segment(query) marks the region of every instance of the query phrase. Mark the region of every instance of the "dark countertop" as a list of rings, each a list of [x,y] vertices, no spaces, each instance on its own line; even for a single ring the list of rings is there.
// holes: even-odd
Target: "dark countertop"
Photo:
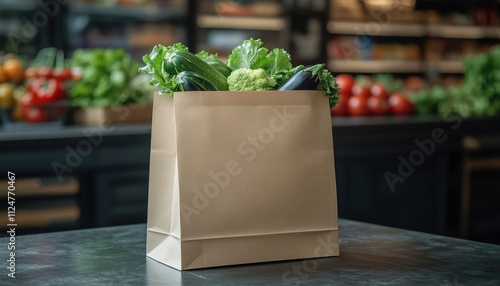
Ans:
[[[3,273],[2,285],[214,285],[399,285],[500,285],[500,246],[493,245],[380,226],[341,219],[339,223],[340,237],[340,257],[300,260],[224,267],[198,270],[178,271],[146,257],[145,252],[146,225],[142,224],[22,236],[16,237],[16,279],[5,277],[8,273],[6,266],[8,238],[0,238],[1,245],[0,249]]]
[[[79,125],[59,126],[48,126],[25,125],[28,127],[15,129],[6,129],[2,130],[0,125],[0,142],[5,141],[38,140],[77,138],[85,137],[85,131],[95,131],[91,134],[98,132],[105,136],[143,135],[147,135],[150,136],[151,130],[151,124],[131,124],[129,125],[114,125],[95,127],[87,127]]]

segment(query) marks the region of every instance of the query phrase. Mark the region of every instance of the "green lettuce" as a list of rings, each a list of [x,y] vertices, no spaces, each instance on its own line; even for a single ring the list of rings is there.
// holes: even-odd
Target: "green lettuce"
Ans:
[[[291,57],[289,53],[283,49],[276,48],[271,51],[264,47],[262,47],[263,43],[260,39],[249,39],[233,49],[231,54],[229,55],[226,63],[229,68],[234,71],[243,68],[256,70],[261,68],[265,71],[267,76],[273,77],[276,81],[276,86],[279,86],[288,80],[294,73],[292,69]]]
[[[164,59],[170,54],[174,53],[178,51],[188,51],[187,47],[180,43],[177,43],[173,45],[166,47],[160,44],[155,46],[149,55],[144,55],[143,60],[146,65],[143,67],[139,68],[139,72],[151,75],[150,85],[159,89],[159,94],[169,94],[170,97],[173,97],[173,93],[177,91],[181,91],[181,88],[178,83],[175,79],[175,75],[169,75],[166,71],[164,67]]]

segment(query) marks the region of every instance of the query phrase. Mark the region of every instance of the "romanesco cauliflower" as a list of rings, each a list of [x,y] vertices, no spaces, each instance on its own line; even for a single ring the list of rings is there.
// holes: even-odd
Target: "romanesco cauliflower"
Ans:
[[[275,85],[277,84],[276,80],[272,77],[266,75],[265,70],[261,68],[257,69],[242,68],[233,71],[227,79],[228,86],[230,91],[256,91],[273,90]]]

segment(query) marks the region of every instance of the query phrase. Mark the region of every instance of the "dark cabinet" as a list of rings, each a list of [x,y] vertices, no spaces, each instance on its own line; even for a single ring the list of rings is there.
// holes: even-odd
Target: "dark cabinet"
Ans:
[[[379,118],[333,118],[333,127],[337,184],[339,217],[414,230],[472,239],[493,243],[500,243],[500,230],[498,204],[499,165],[500,151],[498,137],[498,118],[462,119],[445,120],[438,117],[383,117]],[[440,140],[429,145],[432,139],[437,133]],[[471,138],[487,138],[482,140],[474,140],[470,144]],[[467,145],[475,146],[473,152]]]
[[[28,233],[66,229],[104,226],[142,222],[146,222],[150,144],[150,125],[138,126],[112,126],[106,129],[100,128],[86,128],[75,126],[53,129],[46,129],[34,126],[30,133],[24,130],[16,131],[0,131],[0,169],[16,173],[18,199],[16,203],[16,215],[21,220],[18,225],[21,233]]]
[[[114,170],[103,172],[98,172],[95,179],[96,185],[96,193],[99,199],[95,201],[95,206],[96,224],[100,226],[116,225],[145,222],[147,217],[147,201],[149,169],[142,165],[139,165],[135,168],[129,168],[123,171]]]

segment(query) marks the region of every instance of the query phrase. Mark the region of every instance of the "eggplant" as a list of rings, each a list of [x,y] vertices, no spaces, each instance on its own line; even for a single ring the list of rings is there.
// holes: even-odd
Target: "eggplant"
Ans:
[[[317,90],[320,83],[320,79],[317,75],[313,75],[313,74],[308,68],[304,68],[298,72],[282,85],[277,89],[281,91],[286,90]]]

